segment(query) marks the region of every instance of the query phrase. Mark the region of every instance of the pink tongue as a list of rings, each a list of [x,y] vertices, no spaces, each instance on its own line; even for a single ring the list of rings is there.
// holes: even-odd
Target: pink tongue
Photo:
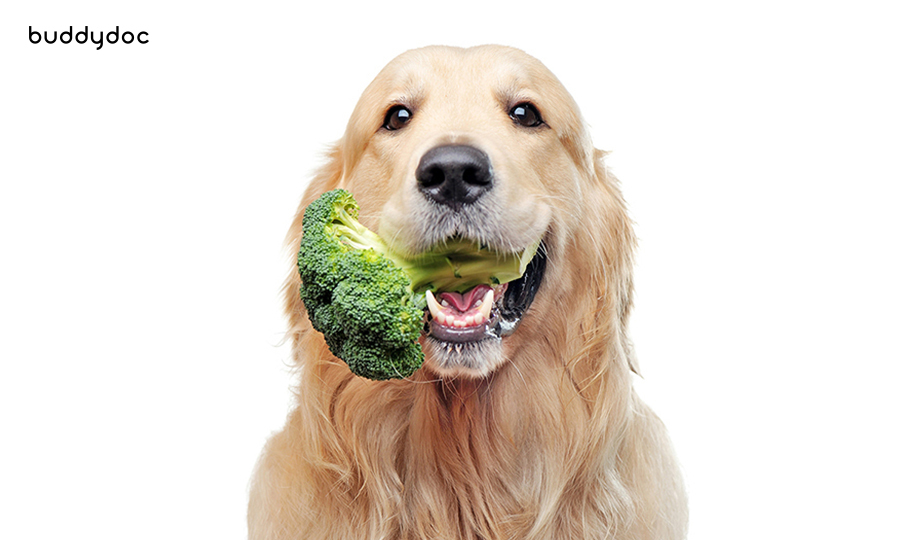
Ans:
[[[482,299],[488,291],[492,288],[487,285],[479,285],[462,294],[454,292],[447,292],[441,293],[441,299],[447,301],[453,308],[462,313],[469,311],[478,299]]]

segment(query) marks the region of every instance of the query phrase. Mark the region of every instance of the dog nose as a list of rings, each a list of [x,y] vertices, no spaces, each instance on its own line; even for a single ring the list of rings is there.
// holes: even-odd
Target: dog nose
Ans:
[[[490,159],[483,151],[468,145],[446,145],[433,148],[423,155],[416,170],[416,177],[420,191],[435,202],[458,209],[464,205],[474,202],[493,187],[493,177]]]

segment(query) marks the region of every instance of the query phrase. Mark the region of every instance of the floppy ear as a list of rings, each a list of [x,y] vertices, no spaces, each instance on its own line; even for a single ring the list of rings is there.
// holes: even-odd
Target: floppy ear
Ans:
[[[297,268],[296,254],[299,250],[302,233],[302,221],[304,209],[321,194],[341,186],[343,177],[344,161],[343,141],[338,141],[330,150],[326,156],[327,161],[318,171],[307,187],[285,240],[285,245],[291,255],[291,269],[283,288],[285,307],[290,323],[290,331],[289,335],[293,336],[302,330],[301,325],[306,319],[300,298],[300,278]]]
[[[625,203],[621,193],[618,180],[608,171],[604,159],[607,154],[605,151],[593,149],[593,161],[595,180],[602,186],[607,203],[607,212],[604,218],[607,238],[615,244],[607,247],[608,252],[604,254],[608,268],[613,271],[606,277],[608,290],[614,295],[622,346],[631,371],[640,375],[638,364],[632,349],[632,344],[627,334],[628,322],[632,306],[633,292],[633,257],[636,240],[632,222],[628,215]]]

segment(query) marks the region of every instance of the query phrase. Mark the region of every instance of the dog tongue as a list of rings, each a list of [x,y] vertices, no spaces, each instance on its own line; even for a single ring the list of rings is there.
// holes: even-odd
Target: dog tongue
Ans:
[[[463,313],[469,311],[474,305],[477,300],[483,298],[484,296],[491,287],[487,285],[479,285],[462,294],[454,292],[447,292],[441,293],[441,299],[445,301],[458,311]]]

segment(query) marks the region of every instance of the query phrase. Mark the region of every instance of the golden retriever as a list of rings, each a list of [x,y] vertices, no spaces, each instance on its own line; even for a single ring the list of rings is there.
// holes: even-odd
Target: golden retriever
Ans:
[[[363,224],[376,231],[396,250],[414,253],[452,237],[469,237],[500,251],[518,251],[542,238],[542,249],[521,279],[496,289],[490,324],[458,329],[425,315],[425,364],[406,380],[373,381],[355,376],[330,353],[321,335],[312,329],[299,296],[299,276],[294,268],[284,290],[298,378],[297,401],[283,431],[272,437],[260,458],[251,487],[248,524],[250,539],[677,539],[686,535],[686,495],[663,425],[632,390],[633,361],[626,329],[631,306],[634,235],[617,182],[604,167],[604,153],[594,149],[576,104],[558,80],[538,61],[514,48],[484,46],[471,48],[431,47],[406,52],[388,64],[365,90],[342,137],[307,190],[287,240],[294,253],[299,248],[302,209],[324,191],[343,186],[356,196]]]

